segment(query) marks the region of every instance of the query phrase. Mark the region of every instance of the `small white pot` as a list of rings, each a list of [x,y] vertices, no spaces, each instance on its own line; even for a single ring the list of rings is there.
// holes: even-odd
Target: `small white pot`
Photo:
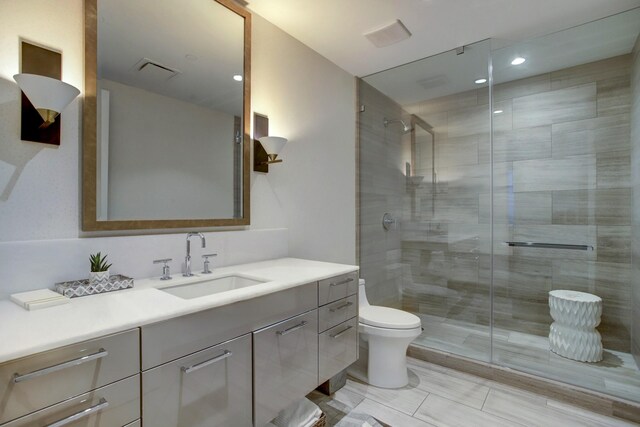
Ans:
[[[90,272],[89,281],[90,284],[93,285],[99,284],[103,284],[108,282],[110,277],[110,273],[108,269],[107,271],[97,272]]]

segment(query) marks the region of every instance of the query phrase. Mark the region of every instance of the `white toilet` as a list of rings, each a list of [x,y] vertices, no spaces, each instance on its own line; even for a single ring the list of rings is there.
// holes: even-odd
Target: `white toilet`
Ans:
[[[367,299],[364,279],[359,279],[359,332],[362,339],[368,342],[368,357],[367,382],[372,385],[384,388],[399,388],[408,385],[408,377],[406,363],[406,352],[410,343],[421,334],[421,321],[419,317],[403,311],[386,307],[370,305]]]

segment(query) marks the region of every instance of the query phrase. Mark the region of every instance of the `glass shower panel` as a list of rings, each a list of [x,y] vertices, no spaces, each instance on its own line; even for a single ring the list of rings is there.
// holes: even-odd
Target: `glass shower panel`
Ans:
[[[493,269],[493,362],[520,370],[633,400],[640,401],[640,373],[630,354],[631,304],[631,253],[630,122],[632,51],[640,29],[640,9],[628,12],[493,51],[493,230],[494,246]],[[603,301],[602,320],[598,328],[605,349],[602,361],[595,363],[580,362],[551,352],[548,338],[551,322],[548,293],[553,290],[572,290],[597,295]],[[573,353],[579,345],[569,344]],[[518,66],[516,58],[525,59]]]
[[[490,361],[491,313],[491,229],[489,196],[491,189],[489,75],[490,41],[483,41],[366,77],[360,83],[360,149],[360,255],[361,275],[367,282],[367,291],[372,303],[399,307],[421,317],[424,331],[415,344],[486,361]],[[382,215],[389,212],[395,221],[388,231],[382,227]]]

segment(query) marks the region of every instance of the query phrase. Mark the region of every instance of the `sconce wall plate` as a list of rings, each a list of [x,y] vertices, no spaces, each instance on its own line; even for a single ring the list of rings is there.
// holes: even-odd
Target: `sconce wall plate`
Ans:
[[[36,142],[60,146],[60,118],[56,119],[53,123],[45,127],[41,125],[45,122],[39,113],[34,107],[23,92],[21,94],[21,140]],[[62,70],[61,53],[32,44],[25,41],[21,41],[21,62],[20,73],[40,75],[53,78],[60,80],[62,76]]]
[[[269,171],[269,167],[268,163],[269,159],[267,153],[258,139],[269,134],[269,120],[267,116],[258,113],[254,113],[254,128],[253,132],[254,140],[253,146],[254,150],[253,170],[257,172],[268,173]]]

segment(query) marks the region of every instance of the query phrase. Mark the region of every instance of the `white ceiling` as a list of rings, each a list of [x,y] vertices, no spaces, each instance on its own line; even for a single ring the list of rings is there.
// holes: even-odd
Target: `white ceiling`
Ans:
[[[489,53],[491,55],[494,82],[497,84],[532,76],[629,53],[633,48],[640,31],[640,7],[632,10],[592,22],[540,37],[492,50],[493,41],[485,41],[466,46],[463,55],[457,55],[455,50],[443,53],[365,77],[364,80],[403,106],[426,100],[482,87],[488,84],[480,85],[473,83],[477,78],[486,78],[488,74]],[[526,63],[515,66],[510,64],[511,60],[518,56],[526,58]]]
[[[567,28],[640,6],[640,0],[250,0],[248,7],[355,76],[364,76],[419,59],[489,38],[506,40],[515,42]],[[377,49],[362,34],[390,23],[399,18],[413,34],[410,38],[394,45]]]

